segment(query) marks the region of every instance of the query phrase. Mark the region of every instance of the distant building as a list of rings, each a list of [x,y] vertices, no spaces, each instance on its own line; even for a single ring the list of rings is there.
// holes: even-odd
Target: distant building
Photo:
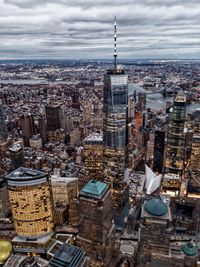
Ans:
[[[0,139],[5,140],[7,137],[8,136],[6,123],[5,122],[5,116],[3,111],[3,107],[1,105],[0,108]]]
[[[78,199],[79,219],[78,233],[76,244],[80,247],[85,251],[87,256],[90,257],[90,267],[98,267],[102,266],[107,267],[114,266],[113,260],[113,256],[115,243],[115,239],[113,219],[113,214],[111,194],[109,188],[108,184],[100,182],[101,181],[90,180],[83,188],[80,192]]]
[[[15,229],[18,236],[23,237],[33,238],[38,237],[52,233],[54,225],[53,220],[53,208],[51,187],[49,179],[47,174],[43,172],[21,167],[6,176],[8,187],[9,198],[11,206],[12,216],[14,223]]]
[[[22,166],[23,164],[24,156],[24,152],[22,144],[20,142],[16,142],[14,143],[10,146],[8,150],[9,151],[10,159],[11,157],[12,170],[14,170]]]
[[[137,109],[140,113],[141,112],[145,111],[146,107],[146,93],[139,92],[138,94],[138,98]]]
[[[34,118],[32,114],[27,114],[29,115],[25,115],[21,116],[18,122],[18,124],[21,128],[23,140],[24,140],[24,144],[25,146],[29,146],[30,145],[29,142],[29,138],[33,136],[36,132],[36,126],[35,128]]]
[[[62,111],[60,106],[46,106],[46,113],[47,131],[53,131],[61,128],[61,115]]]
[[[8,192],[7,186],[5,180],[2,178],[0,178],[0,219],[4,219],[9,215],[10,215],[11,210],[10,209],[9,201]]]
[[[39,119],[39,128],[40,138],[41,136],[43,146],[44,146],[47,140],[46,125],[46,119],[44,115],[42,115]]]

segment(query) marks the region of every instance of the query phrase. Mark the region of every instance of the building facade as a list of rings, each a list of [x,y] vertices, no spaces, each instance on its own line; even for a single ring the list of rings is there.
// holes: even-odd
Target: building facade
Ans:
[[[124,180],[124,175],[128,160],[128,75],[125,74],[123,69],[119,69],[116,67],[112,69],[107,71],[107,73],[104,77],[103,106],[103,141],[104,175],[105,179],[111,184],[111,190],[113,195],[114,203],[114,207],[117,209],[121,209],[126,201],[124,192],[126,191],[127,186]]]
[[[3,107],[1,105],[0,108],[0,139],[5,140],[7,137],[8,136],[6,123],[5,122],[5,116],[3,111]]]
[[[112,202],[111,195],[108,184],[98,181],[94,180],[90,180],[83,188],[80,192],[78,200],[79,217],[78,236],[76,242],[77,246],[81,247],[85,251],[87,256],[90,257],[90,267],[106,267],[115,266],[113,263],[113,259],[115,240],[113,219]]]
[[[190,181],[192,186],[196,189],[200,190],[200,113],[199,111],[195,120],[193,137],[192,142],[192,151],[190,161],[190,171],[191,177]]]
[[[184,177],[184,164],[186,157],[186,144],[185,133],[184,128],[185,130],[186,112],[186,97],[177,95],[175,99],[173,104],[173,108],[171,108],[170,113],[167,136],[167,142],[165,154],[164,182],[163,187],[168,189],[176,190],[180,190],[181,182]]]
[[[47,174],[43,172],[21,167],[6,176],[7,181],[9,198],[11,207],[12,216],[14,223],[15,229],[18,236],[25,237],[34,238],[40,236],[46,235],[52,232],[54,227],[53,218],[53,211],[52,194],[50,182]]]
[[[4,179],[0,178],[0,219],[3,219],[7,217],[10,213],[10,207],[9,203],[8,192],[6,183]]]
[[[86,169],[89,173],[89,176],[94,179],[101,180],[103,179],[103,141],[102,134],[100,133],[92,133],[92,134],[85,138],[83,142],[83,148],[84,148],[83,152],[84,160],[84,164]]]

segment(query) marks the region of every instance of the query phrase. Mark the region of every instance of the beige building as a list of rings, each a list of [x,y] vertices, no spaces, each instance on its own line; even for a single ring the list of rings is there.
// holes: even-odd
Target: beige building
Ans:
[[[11,206],[12,216],[14,223],[15,229],[18,235],[18,236],[33,237],[43,236],[52,232],[54,227],[53,218],[53,211],[52,194],[50,182],[47,174],[43,172],[21,167],[6,176],[8,187],[9,198]]]

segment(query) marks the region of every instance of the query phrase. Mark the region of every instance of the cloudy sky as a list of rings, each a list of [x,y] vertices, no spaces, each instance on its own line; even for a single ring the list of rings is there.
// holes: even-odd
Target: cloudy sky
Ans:
[[[119,58],[196,58],[200,59],[200,0],[0,0],[0,59],[49,58],[112,58],[113,34],[113,15],[117,14],[118,40],[118,54]]]

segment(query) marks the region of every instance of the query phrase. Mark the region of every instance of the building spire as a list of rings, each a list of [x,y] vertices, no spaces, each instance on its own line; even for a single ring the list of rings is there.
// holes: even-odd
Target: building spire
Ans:
[[[117,29],[116,20],[116,15],[114,15],[114,56],[113,54],[114,58],[114,68],[117,68],[117,37],[116,33]]]

